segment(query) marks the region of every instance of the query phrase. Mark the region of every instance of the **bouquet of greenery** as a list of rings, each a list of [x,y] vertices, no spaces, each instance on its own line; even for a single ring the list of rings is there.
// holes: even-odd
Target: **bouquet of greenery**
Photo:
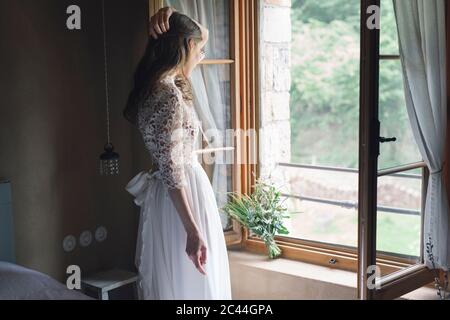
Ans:
[[[222,209],[227,215],[246,227],[263,241],[268,249],[270,259],[278,258],[281,254],[281,250],[277,245],[274,238],[277,234],[286,235],[290,233],[283,224],[283,220],[290,217],[281,199],[281,193],[272,185],[258,179],[254,187],[254,191],[250,196],[236,193],[229,193],[231,199]]]

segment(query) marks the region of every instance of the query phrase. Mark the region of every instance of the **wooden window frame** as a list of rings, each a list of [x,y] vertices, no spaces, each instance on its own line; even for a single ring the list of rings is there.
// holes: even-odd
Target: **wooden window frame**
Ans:
[[[239,129],[246,130],[253,129],[259,132],[260,83],[259,64],[260,41],[259,36],[260,29],[259,12],[262,7],[262,0],[230,0],[230,59],[205,60],[202,64],[229,64],[231,68],[231,98],[232,120],[233,129]],[[358,261],[358,248],[339,246],[312,241],[277,236],[276,240],[282,251],[282,257],[328,267],[355,272],[361,267]],[[375,257],[376,265],[380,266],[382,275],[390,275],[384,279],[382,290],[372,297],[382,299],[392,298],[412,290],[419,285],[425,285],[431,281],[431,275],[429,271],[414,265],[411,260],[380,253]],[[233,220],[233,229],[225,233],[228,246],[237,245],[247,251],[262,254],[267,254],[267,249],[261,240],[250,237],[248,230]],[[242,165],[233,165],[233,191],[245,193],[250,193],[257,177],[259,176],[259,165]],[[259,141],[251,141],[247,138],[242,140],[235,139],[235,161],[242,161],[234,163],[248,163],[249,155],[259,149]],[[149,0],[149,8],[150,16],[163,6],[164,0]],[[361,0],[361,6],[371,3],[379,4],[379,0]],[[385,59],[398,59],[397,55],[381,57]],[[447,181],[450,186],[450,174],[447,173]],[[450,147],[446,155],[450,160]],[[450,173],[448,160],[446,168]],[[450,127],[447,134],[450,138]],[[426,173],[424,169],[424,178]]]
[[[276,241],[282,251],[282,257],[294,260],[354,272],[358,272],[358,252],[357,248],[348,247],[323,243],[314,241],[278,236]],[[387,275],[399,272],[413,266],[413,262],[409,259],[404,258],[382,253],[378,253],[376,260],[376,264],[380,266],[382,275]],[[251,252],[262,254],[267,254],[267,249],[263,241],[250,236],[247,230],[244,229],[242,247]],[[259,42],[258,35],[249,31],[249,36],[253,35],[255,39],[247,41],[247,45],[254,45],[249,50],[256,55],[257,61],[259,58]],[[255,15],[249,20],[254,22],[255,26],[253,30],[259,30],[259,16],[258,12],[261,8],[254,4],[252,15]],[[415,164],[415,167],[424,167],[425,163]],[[385,59],[393,59],[397,56],[386,56]],[[259,69],[255,68],[253,70],[258,73]],[[381,176],[387,172],[380,172]],[[424,178],[426,175],[426,170],[424,170]],[[253,88],[258,92],[259,88]],[[257,2],[259,1],[253,0],[251,2]],[[259,74],[255,75],[258,79]],[[249,186],[248,190],[252,190]]]
[[[373,157],[378,148],[378,141],[379,129],[379,121],[377,126],[372,119],[373,115],[378,113],[378,77],[380,59],[396,59],[398,56],[380,56],[379,45],[380,30],[370,30],[362,27],[363,39],[361,48],[362,56],[362,68],[365,72],[366,76],[363,82],[361,109],[362,113],[361,124],[363,131],[361,145],[366,147],[360,147],[362,157],[360,167],[363,167],[364,176],[360,178],[360,183],[369,186],[368,191],[360,194],[360,202],[364,201],[362,210],[359,211],[359,244],[358,295],[360,299],[370,300],[393,299],[423,286],[428,285],[439,275],[439,271],[428,269],[424,263],[423,220],[422,215],[421,248],[421,263],[409,267],[389,275],[383,276],[377,281],[379,286],[375,288],[368,288],[367,281],[369,276],[367,268],[375,264],[377,251],[376,246],[376,220],[377,216],[376,207],[376,181],[377,177],[373,177],[373,172],[376,172],[377,157]],[[361,0],[362,8],[366,8],[372,5],[380,7],[380,0]],[[427,187],[429,176],[429,170],[425,168],[423,175],[422,195]],[[447,1],[445,10],[446,16],[445,22],[448,27],[449,8]],[[449,56],[449,36],[447,32],[446,46],[447,50],[446,56]],[[362,9],[362,21],[366,18],[364,9]],[[449,76],[448,63],[447,65],[447,80]],[[443,273],[440,271],[440,278],[443,279]],[[449,92],[447,82],[447,97]],[[422,205],[422,213],[424,210],[424,205]]]

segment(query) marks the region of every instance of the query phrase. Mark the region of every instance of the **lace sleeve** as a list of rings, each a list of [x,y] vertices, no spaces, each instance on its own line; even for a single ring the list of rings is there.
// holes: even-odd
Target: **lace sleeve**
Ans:
[[[183,112],[180,95],[175,88],[165,87],[160,90],[159,96],[155,101],[155,107],[151,116],[143,116],[142,121],[141,128],[145,128],[144,139],[148,149],[150,149],[153,157],[156,161],[160,172],[163,183],[170,189],[180,189],[186,186],[186,181],[183,162]]]

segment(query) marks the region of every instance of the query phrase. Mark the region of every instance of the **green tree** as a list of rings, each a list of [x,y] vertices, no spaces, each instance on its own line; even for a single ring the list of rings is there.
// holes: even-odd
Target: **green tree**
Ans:
[[[291,109],[293,162],[310,163],[315,160],[318,164],[348,167],[358,167],[358,145],[359,123],[360,9],[358,1],[338,0],[317,1],[313,0],[294,0],[292,4],[292,23],[293,27]],[[380,167],[386,167],[419,160],[417,149],[411,135],[405,107],[400,61],[382,61],[380,65],[380,121],[382,125],[382,134],[386,136],[396,136],[400,141],[382,147],[383,154],[380,158]],[[398,54],[398,43],[394,13],[391,0],[382,0],[381,50],[382,54]]]

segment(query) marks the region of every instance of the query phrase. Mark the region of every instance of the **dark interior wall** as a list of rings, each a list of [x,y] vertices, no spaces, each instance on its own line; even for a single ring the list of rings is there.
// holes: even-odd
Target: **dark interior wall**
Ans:
[[[98,158],[106,141],[106,128],[101,0],[0,0],[0,176],[11,180],[12,185],[17,263],[46,273],[60,280],[64,279],[67,266],[73,264],[79,265],[85,273],[109,267],[133,268],[138,212],[124,186],[136,173],[148,164],[137,131],[124,120],[121,113],[130,88],[133,70],[146,45],[148,0],[106,0],[108,42],[112,141],[121,156],[121,173],[119,177],[101,177],[98,173]],[[94,243],[85,249],[78,246],[72,253],[64,253],[61,241],[69,234],[78,237],[83,230],[93,231],[101,224],[108,228],[108,238],[104,243]],[[70,32],[66,27],[66,8],[73,4],[80,6],[82,13],[82,30]]]

